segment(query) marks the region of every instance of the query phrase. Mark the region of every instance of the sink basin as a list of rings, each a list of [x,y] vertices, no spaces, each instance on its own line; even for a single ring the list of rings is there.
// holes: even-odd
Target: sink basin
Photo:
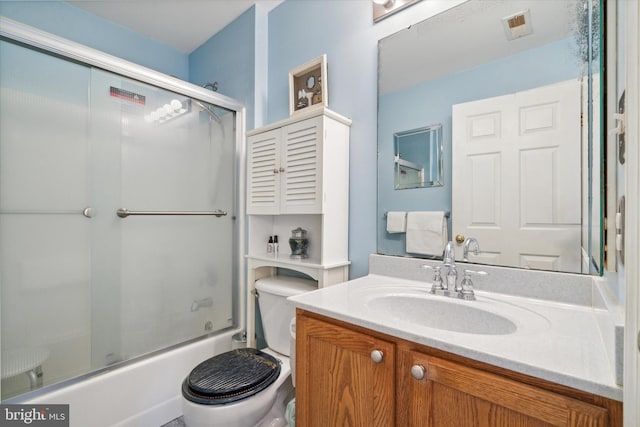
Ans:
[[[505,335],[515,333],[518,327],[514,322],[503,316],[481,309],[476,308],[472,306],[473,302],[460,303],[445,297],[423,298],[413,295],[388,295],[371,298],[367,304],[368,308],[384,315],[432,328],[472,334],[493,335]]]
[[[468,301],[431,294],[425,287],[399,285],[378,285],[362,287],[354,295],[369,313],[377,319],[389,322],[402,329],[427,328],[457,333],[467,334],[500,336],[500,335],[537,333],[546,330],[550,325],[549,320],[538,313],[503,299],[492,296],[480,296],[476,293],[477,301]]]

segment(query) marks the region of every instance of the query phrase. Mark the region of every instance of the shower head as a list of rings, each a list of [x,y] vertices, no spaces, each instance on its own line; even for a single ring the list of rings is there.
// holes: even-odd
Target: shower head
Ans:
[[[217,92],[218,90],[218,83],[217,81],[212,83],[208,82],[202,85],[203,88],[211,88],[212,91]]]

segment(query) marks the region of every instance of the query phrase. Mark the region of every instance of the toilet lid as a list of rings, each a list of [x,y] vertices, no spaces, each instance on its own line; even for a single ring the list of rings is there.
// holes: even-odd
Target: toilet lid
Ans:
[[[242,348],[223,353],[206,360],[195,367],[183,382],[182,391],[185,398],[196,403],[214,405],[231,403],[254,395],[270,385],[277,379],[280,373],[280,362],[274,357],[257,349],[249,348]]]

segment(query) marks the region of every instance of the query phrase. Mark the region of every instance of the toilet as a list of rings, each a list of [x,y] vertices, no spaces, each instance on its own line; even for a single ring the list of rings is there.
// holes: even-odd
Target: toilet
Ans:
[[[202,362],[193,369],[182,384],[182,405],[184,421],[187,427],[213,427],[217,426],[232,427],[283,427],[287,425],[284,414],[287,404],[294,396],[290,358],[292,341],[290,331],[294,324],[292,320],[295,316],[295,308],[286,299],[291,296],[317,289],[317,282],[310,280],[285,276],[276,276],[258,280],[255,284],[265,338],[268,348],[264,349],[245,348],[235,349],[213,357]]]

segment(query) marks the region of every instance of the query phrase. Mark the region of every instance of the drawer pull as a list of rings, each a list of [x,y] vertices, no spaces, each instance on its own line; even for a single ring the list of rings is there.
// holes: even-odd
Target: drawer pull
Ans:
[[[421,365],[413,365],[411,368],[411,374],[413,378],[417,380],[421,380],[425,379],[425,368]]]
[[[382,351],[378,350],[373,350],[371,353],[371,358],[374,363],[381,363],[383,359],[384,354]]]

